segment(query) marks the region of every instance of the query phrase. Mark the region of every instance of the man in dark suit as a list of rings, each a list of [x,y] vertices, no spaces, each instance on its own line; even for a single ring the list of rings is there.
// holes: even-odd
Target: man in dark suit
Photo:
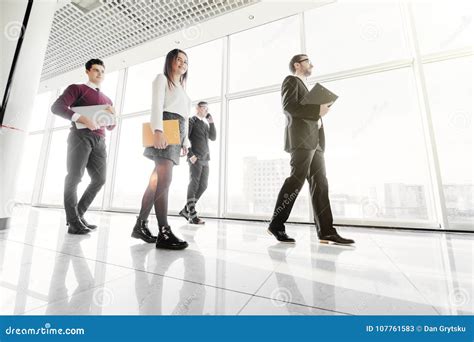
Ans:
[[[207,188],[208,184],[209,171],[210,151],[208,141],[216,141],[216,128],[212,117],[208,110],[208,102],[201,101],[197,105],[196,110],[197,114],[189,119],[188,137],[191,145],[188,151],[188,159],[190,170],[190,181],[187,193],[187,205],[178,213],[192,224],[203,224],[206,222],[198,217],[195,207],[197,202]]]
[[[287,76],[283,82],[281,90],[283,111],[287,118],[287,124],[285,130],[285,151],[291,154],[291,174],[285,181],[279,193],[274,212],[268,230],[280,242],[295,243],[294,239],[288,236],[285,231],[285,224],[291,212],[294,203],[306,179],[309,184],[311,199],[318,236],[321,242],[325,243],[352,244],[353,240],[340,237],[333,225],[333,219],[328,194],[328,183],[326,175],[324,155],[325,145],[324,129],[321,118],[329,111],[330,103],[321,105],[310,104],[302,105],[301,100],[309,92],[305,79],[310,76],[313,66],[307,55],[300,54],[295,56],[290,60],[289,68],[293,75]]]
[[[113,129],[116,125],[98,126],[88,117],[75,112],[70,108],[75,107],[102,105],[107,105],[106,109],[111,115],[115,113],[112,102],[100,89],[101,84],[105,75],[105,65],[100,59],[91,59],[85,65],[85,70],[89,81],[85,84],[73,84],[67,87],[63,93],[52,105],[51,110],[54,114],[71,121],[71,127],[67,142],[67,173],[64,186],[64,203],[69,234],[86,234],[98,226],[89,224],[83,216],[106,181],[106,164],[107,156],[105,140],[105,127],[109,130]],[[86,169],[91,178],[91,182],[78,202],[77,189]]]

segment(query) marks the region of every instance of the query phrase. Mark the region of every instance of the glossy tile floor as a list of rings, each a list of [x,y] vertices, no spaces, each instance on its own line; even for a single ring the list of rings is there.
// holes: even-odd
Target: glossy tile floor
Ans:
[[[88,236],[67,235],[63,210],[17,207],[8,230],[0,231],[0,314],[55,315],[77,314],[82,315],[286,315],[469,315],[473,315],[473,234],[451,234],[354,228],[339,228],[341,235],[356,239],[355,247],[318,244],[313,227],[306,225],[289,225],[287,231],[298,240],[296,245],[280,244],[267,234],[263,223],[208,219],[205,226],[187,225],[182,218],[171,217],[170,222],[175,232],[191,244],[185,251],[156,250],[153,245],[129,237],[136,215],[129,214],[92,212],[85,216],[91,222],[99,224],[99,229]],[[158,226],[152,223],[155,232]]]

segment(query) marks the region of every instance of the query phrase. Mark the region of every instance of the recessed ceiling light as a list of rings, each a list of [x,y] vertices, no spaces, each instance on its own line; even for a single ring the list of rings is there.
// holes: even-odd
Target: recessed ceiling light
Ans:
[[[101,6],[103,4],[98,0],[71,0],[71,4],[73,5],[80,10],[83,14],[87,14],[89,12]]]
[[[249,15],[248,19],[249,17],[249,20],[253,20],[254,18],[254,16],[253,15]]]
[[[175,41],[176,44],[180,44],[180,41],[178,40]]]

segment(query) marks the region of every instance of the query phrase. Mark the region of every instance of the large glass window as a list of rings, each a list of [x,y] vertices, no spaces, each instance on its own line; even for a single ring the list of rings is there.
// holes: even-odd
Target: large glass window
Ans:
[[[424,65],[428,89],[428,93],[435,131],[436,145],[440,163],[446,205],[451,228],[455,228],[458,225],[468,226],[472,227],[474,218],[473,141],[472,78],[473,56],[432,63]]]
[[[42,144],[44,133],[38,134],[31,134],[27,136],[23,151],[19,170],[20,170],[17,180],[16,200],[22,203],[31,203],[39,161],[40,151]]]
[[[141,200],[154,167],[154,162],[142,156],[144,149],[142,145],[142,124],[149,121],[150,113],[134,117],[124,117],[121,122],[120,127],[120,140],[118,146],[118,151],[115,169],[115,180],[112,199],[112,206],[116,208],[132,209],[136,209],[140,208]]]
[[[126,90],[124,98],[124,106],[122,112],[124,114],[132,113],[151,109],[152,89],[152,83],[158,74],[163,73],[165,57],[161,57],[156,59],[130,67],[128,69],[126,86]]]
[[[115,71],[115,72],[105,74],[105,78],[102,84],[101,89],[102,92],[111,99],[114,104],[114,106],[116,106],[117,84],[119,75],[119,71]]]
[[[217,216],[219,185],[219,157],[221,137],[225,134],[228,140],[225,158],[227,197],[222,199],[227,217],[271,218],[279,189],[290,172],[289,155],[283,151],[285,117],[282,112],[279,91],[268,93],[266,87],[280,84],[289,71],[288,62],[294,54],[301,53],[303,40],[314,67],[313,76],[334,73],[334,80],[344,70],[368,67],[388,62],[405,61],[414,55],[407,40],[416,39],[423,55],[472,46],[472,5],[470,1],[415,1],[408,6],[414,15],[417,38],[406,28],[405,5],[399,1],[369,2],[339,0],[304,12],[303,17],[295,15],[228,36],[228,49],[224,50],[224,38],[186,49],[189,59],[188,95],[195,101],[206,99],[216,102],[209,105],[217,126],[217,142],[210,142],[211,154],[209,187],[198,204],[198,211],[203,215]],[[323,83],[340,96],[324,120],[326,139],[326,161],[331,203],[335,218],[360,224],[371,223],[395,225],[431,224],[436,227],[431,182],[426,142],[427,128],[422,123],[424,112],[414,80],[415,69],[408,65],[401,69],[381,71]],[[450,228],[471,229],[474,220],[472,121],[472,55],[423,64]],[[149,121],[152,83],[157,74],[162,73],[165,57],[161,57],[130,67],[126,72],[123,107],[117,134],[115,169],[111,173],[111,208],[138,210],[154,164],[143,156],[142,123]],[[23,203],[31,201],[38,164],[46,163],[40,201],[44,204],[62,205],[69,121],[54,116],[54,132],[46,127],[51,99],[51,91],[37,95],[29,128],[31,133],[25,145],[16,198]],[[170,194],[169,212],[177,212],[185,205],[189,177],[189,166],[184,157],[175,169]],[[290,220],[309,222],[311,215],[309,196],[306,183],[294,207]],[[101,90],[115,102],[119,71],[108,74]],[[47,161],[38,160],[43,137],[49,138]],[[80,196],[90,180],[86,172],[78,190]],[[222,114],[228,117],[226,132],[219,131]],[[102,191],[92,205],[102,207]],[[223,99],[217,100],[222,93],[223,79],[228,81]],[[223,56],[229,59],[229,68],[222,70]],[[220,113],[222,101],[227,101],[227,113]]]
[[[459,48],[472,47],[474,33],[473,18],[473,2],[468,0],[458,0],[454,1],[448,0],[440,0],[436,1],[415,1],[411,2],[415,18],[418,40],[422,54],[432,53]]]
[[[384,2],[366,2],[341,0],[304,13],[307,51],[315,67],[315,74],[325,74],[405,58],[407,54],[407,50],[401,16],[399,3],[394,1]]]
[[[340,96],[324,120],[326,143],[326,159],[330,193],[335,217],[365,220],[426,221],[433,218],[431,211],[432,201],[430,194],[428,168],[422,124],[411,69],[407,68],[326,83],[325,86]]]
[[[186,88],[187,93],[191,98],[192,100],[197,101],[202,99],[220,96],[221,90],[222,66],[222,39],[213,41],[185,50],[188,56],[189,62],[188,80]]]
[[[230,36],[230,73],[229,77],[230,87],[230,92],[234,92],[276,84],[280,82],[289,72],[288,63],[292,56],[300,52],[300,46],[299,23],[297,15],[281,20],[280,20],[239,33]]]
[[[279,93],[272,93],[229,101],[229,122],[227,163],[227,213],[248,216],[257,215],[270,218],[273,212],[278,193],[290,171],[289,160],[289,154],[284,152],[284,135],[285,117],[282,111]],[[305,189],[301,191],[293,208],[291,219],[309,221],[309,203],[307,185],[305,185]]]
[[[50,112],[50,106],[51,92],[43,92],[45,93],[38,94],[35,98],[28,131],[30,132],[44,130],[46,126],[47,117]]]

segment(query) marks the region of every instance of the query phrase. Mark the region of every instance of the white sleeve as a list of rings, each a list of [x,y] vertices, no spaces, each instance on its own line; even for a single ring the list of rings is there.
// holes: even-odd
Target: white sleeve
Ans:
[[[183,143],[183,147],[188,147],[190,146],[188,134],[189,132],[189,119],[187,118],[185,118],[184,123],[185,133],[184,133],[185,135]]]
[[[150,124],[152,131],[158,130],[163,131],[163,110],[164,106],[165,94],[167,83],[166,77],[162,74],[159,74],[155,79],[152,84],[152,96],[151,115]]]
[[[187,110],[187,114],[185,118],[185,122],[184,126],[185,130],[185,135],[183,143],[183,146],[188,147],[190,146],[189,137],[189,115],[191,111],[192,103],[190,99],[188,98]]]
[[[71,118],[71,121],[76,122],[77,122],[77,121],[80,117],[81,115],[77,113],[74,113]]]

